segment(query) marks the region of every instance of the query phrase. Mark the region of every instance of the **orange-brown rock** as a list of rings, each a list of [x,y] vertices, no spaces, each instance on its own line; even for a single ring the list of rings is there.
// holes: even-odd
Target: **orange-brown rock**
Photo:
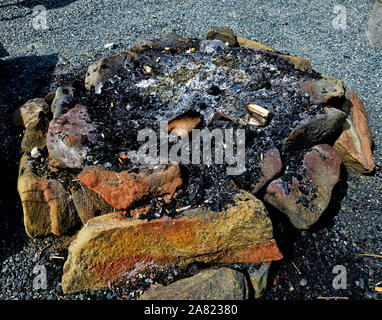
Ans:
[[[373,171],[375,167],[371,148],[372,144],[372,134],[369,127],[367,119],[365,107],[360,99],[353,91],[348,91],[349,103],[349,115],[343,127],[344,130],[339,138],[334,144],[334,148],[341,157],[344,164],[360,173],[369,173]]]
[[[42,237],[49,234],[60,235],[64,235],[79,225],[79,220],[77,214],[70,205],[68,196],[65,191],[61,183],[57,180],[42,178],[33,173],[32,167],[33,165],[30,158],[24,154],[20,162],[20,168],[17,188],[21,199],[24,215],[24,224],[26,232],[30,238]]]
[[[63,292],[70,293],[86,289],[95,290],[120,281],[125,281],[128,277],[140,272],[152,270],[158,267],[163,268],[175,266],[181,268],[195,261],[207,263],[258,263],[279,260],[282,256],[273,238],[272,224],[264,205],[261,201],[247,193],[236,195],[235,203],[221,212],[198,210],[187,211],[176,219],[165,217],[155,220],[121,219],[119,213],[112,213],[91,219],[78,234],[76,239],[71,244],[62,279]]]
[[[294,65],[296,69],[301,71],[312,70],[312,66],[310,60],[309,60],[306,58],[295,56],[286,55],[282,54],[278,54],[279,57],[288,61]]]
[[[93,166],[85,167],[78,177],[79,181],[102,197],[109,204],[118,209],[124,209],[129,208],[132,204],[145,198],[157,196],[164,194],[174,194],[177,188],[181,186],[182,180],[179,165],[172,165],[165,169],[161,167],[151,172],[147,170],[143,171],[138,174],[132,173],[126,171],[116,172],[104,170],[97,166]]]
[[[276,50],[262,43],[248,39],[238,36],[237,37],[237,42],[239,46],[245,48],[249,48],[253,49],[270,51],[275,52]]]

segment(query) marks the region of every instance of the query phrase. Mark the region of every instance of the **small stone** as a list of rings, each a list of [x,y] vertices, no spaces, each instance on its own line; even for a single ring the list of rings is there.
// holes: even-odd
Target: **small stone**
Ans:
[[[37,157],[41,156],[41,154],[38,148],[36,147],[32,149],[31,152],[31,157],[34,158],[39,158]]]
[[[305,278],[302,278],[299,283],[301,287],[302,286],[306,286],[308,282],[307,281]]]
[[[237,46],[237,41],[236,37],[231,29],[227,28],[215,27],[213,27],[208,31],[206,39],[209,40],[220,40],[225,44],[230,47],[234,47]]]

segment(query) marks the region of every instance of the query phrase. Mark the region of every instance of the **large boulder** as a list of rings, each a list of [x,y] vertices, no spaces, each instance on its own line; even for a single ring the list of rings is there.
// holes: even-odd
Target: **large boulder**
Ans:
[[[85,105],[77,105],[65,114],[64,114],[54,119],[50,122],[47,137],[47,145],[49,154],[56,162],[62,166],[72,168],[81,168],[89,150],[89,144],[96,144],[97,138],[95,133],[96,129],[92,123],[90,123],[90,118]]]
[[[269,203],[287,215],[292,224],[298,229],[307,229],[315,223],[316,223],[330,202],[332,190],[339,180],[341,160],[337,153],[328,145],[317,145],[305,155],[302,165],[294,175],[290,181],[285,181],[282,177],[270,183],[266,190],[265,201]]]
[[[217,269],[207,269],[191,277],[179,280],[167,286],[160,286],[162,285],[153,286],[141,296],[138,300],[243,300],[248,299],[249,288],[245,276],[240,272],[227,268],[221,268]]]
[[[372,146],[372,134],[369,127],[365,108],[362,102],[352,90],[347,93],[349,98],[348,102],[349,114],[343,127],[344,130],[334,145],[334,149],[341,157],[342,161],[346,166],[351,168],[360,173],[369,173],[373,171],[375,167],[371,148]]]
[[[178,165],[174,164],[166,168],[160,167],[151,172],[148,170],[144,170],[137,174],[126,171],[116,172],[102,169],[98,166],[86,166],[78,176],[79,181],[104,199],[109,204],[115,208],[120,209],[124,209],[129,208],[132,204],[137,202],[146,198],[167,194],[173,195],[177,189],[182,183],[181,173]]]
[[[63,290],[66,294],[86,289],[95,290],[120,281],[124,281],[130,276],[143,271],[148,271],[157,267],[165,268],[175,266],[181,268],[192,262],[217,263],[258,263],[281,259],[282,256],[273,238],[272,224],[264,205],[261,201],[247,193],[235,195],[235,204],[231,205],[221,212],[198,210],[187,211],[174,220],[168,217],[149,221],[123,218],[119,213],[112,213],[89,220],[79,233],[69,248],[69,254],[64,266],[64,272],[62,280]]]
[[[70,205],[68,196],[62,184],[58,180],[50,179],[45,179],[36,175],[33,170],[33,159],[24,154],[21,158],[17,188],[20,196],[24,214],[24,224],[27,235],[32,238],[40,237],[52,234],[60,236],[68,233],[80,225],[77,214]]]

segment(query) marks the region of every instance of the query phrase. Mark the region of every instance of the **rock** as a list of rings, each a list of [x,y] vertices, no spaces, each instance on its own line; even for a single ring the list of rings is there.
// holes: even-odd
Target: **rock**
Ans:
[[[367,35],[371,45],[377,47],[382,47],[382,2],[380,1],[376,1],[373,6],[373,8],[368,21],[368,30]]]
[[[166,286],[152,286],[137,300],[244,300],[248,299],[248,285],[244,275],[237,271],[227,268],[221,268],[217,269],[209,269],[202,271],[191,277],[180,280]]]
[[[64,86],[66,87],[58,87],[55,93],[55,96],[53,101],[52,102],[51,107],[51,111],[53,115],[53,119],[63,114],[64,112],[64,107],[69,105],[71,101],[72,101],[74,97],[75,90],[74,88],[69,86]]]
[[[93,166],[85,167],[78,177],[79,181],[102,197],[109,204],[118,209],[124,209],[129,208],[132,204],[149,197],[153,197],[165,194],[173,195],[178,187],[180,187],[182,183],[181,173],[178,165],[173,165],[165,169],[160,167],[151,173],[148,171],[142,171],[138,174],[132,173],[126,171],[118,172],[103,170],[97,166]]]
[[[309,94],[312,104],[325,104],[334,99],[343,99],[345,92],[344,86],[344,82],[335,78],[323,77],[322,79],[314,81],[306,81],[301,84],[302,90]]]
[[[19,175],[17,187],[21,199],[24,215],[24,224],[27,235],[31,238],[41,237],[49,234],[53,234],[58,236],[66,234],[76,228],[79,224],[79,220],[75,211],[70,206],[67,195],[61,183],[57,180],[42,178],[33,173],[33,163],[31,158],[24,154],[21,159],[20,164]]]
[[[275,148],[268,151],[264,154],[264,158],[261,164],[260,163],[261,169],[261,176],[256,183],[253,188],[251,192],[255,194],[269,182],[274,179],[278,175],[279,175],[283,167],[280,153],[278,149]]]
[[[49,113],[49,107],[43,98],[37,98],[28,100],[25,104],[18,108],[16,110],[13,115],[11,122],[14,127],[27,128],[29,124],[39,119],[40,113],[47,114]]]
[[[251,40],[237,36],[237,42],[239,46],[245,48],[249,48],[259,50],[263,50],[268,51],[275,52],[276,50],[262,43]]]
[[[326,140],[331,137],[340,130],[345,122],[347,115],[341,110],[334,108],[326,108],[325,113],[305,118],[293,129],[291,133],[283,142],[282,151],[289,150],[295,148],[299,149],[312,147],[314,145]]]
[[[80,184],[79,188],[71,192],[72,199],[77,212],[84,226],[87,222],[87,221],[97,216],[112,212],[114,208],[110,205],[101,197],[94,192],[90,190],[84,185]]]
[[[312,66],[310,60],[301,57],[286,55],[282,54],[278,54],[279,57],[288,61],[294,65],[296,69],[301,71],[312,70]]]
[[[327,207],[331,198],[332,189],[339,180],[341,160],[337,153],[328,145],[317,145],[305,155],[302,167],[298,170],[296,175],[288,182],[280,178],[270,183],[266,190],[265,201],[269,203],[287,215],[292,224],[298,229],[307,229],[316,222]]]
[[[125,52],[120,54],[105,58],[91,64],[88,68],[85,80],[85,86],[88,91],[94,86],[95,93],[99,94],[105,82],[123,70],[126,70],[134,66],[132,58],[129,53]]]
[[[237,41],[236,37],[231,29],[227,28],[215,27],[213,27],[208,31],[206,39],[209,40],[220,40],[228,46],[233,47],[237,46]]]
[[[49,92],[44,98],[44,100],[50,107],[55,97],[55,93],[57,92],[54,91]]]
[[[24,134],[23,138],[21,142],[21,148],[24,152],[28,153],[32,151],[36,147],[39,149],[43,149],[46,145],[46,140],[49,123],[50,121],[44,113],[39,113],[38,119],[29,122]]]
[[[148,271],[156,268],[177,267],[182,268],[192,262],[215,263],[259,263],[280,260],[282,256],[273,238],[272,224],[264,205],[261,201],[246,192],[235,197],[235,204],[228,207],[222,212],[195,210],[185,212],[175,219],[164,217],[150,221],[123,218],[119,213],[113,213],[94,218],[87,222],[70,246],[67,261],[65,262],[62,283],[64,293],[71,293],[86,289],[95,290],[107,286],[109,282],[114,283],[124,281],[130,276],[142,271]]]
[[[334,145],[334,149],[340,156],[344,164],[360,173],[369,173],[373,171],[375,167],[371,148],[372,146],[372,134],[369,127],[366,115],[366,111],[362,102],[353,91],[348,91],[349,101],[349,114],[343,127],[343,132]]]
[[[254,298],[256,299],[262,296],[267,286],[267,281],[270,267],[271,263],[263,263],[257,268],[256,269],[253,265],[248,268],[248,272],[250,277],[250,279],[254,292]]]
[[[70,168],[81,168],[84,161],[89,150],[89,144],[95,144],[97,140],[95,134],[96,128],[90,123],[90,119],[87,111],[87,107],[83,105],[77,105],[65,114],[64,114],[52,120],[49,125],[47,140],[47,145],[50,156],[61,165]]]

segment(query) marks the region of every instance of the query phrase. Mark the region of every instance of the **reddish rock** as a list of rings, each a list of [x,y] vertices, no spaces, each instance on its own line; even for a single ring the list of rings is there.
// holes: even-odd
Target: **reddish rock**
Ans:
[[[47,145],[50,156],[58,163],[63,166],[71,168],[81,168],[83,162],[86,158],[90,143],[96,144],[95,127],[90,123],[90,119],[87,111],[87,107],[83,105],[77,105],[65,114],[64,114],[54,119],[50,122],[47,137]]]
[[[191,210],[174,219],[167,217],[151,221],[130,219],[122,219],[119,213],[113,213],[91,219],[78,234],[76,239],[71,244],[62,279],[63,292],[70,293],[86,289],[96,290],[111,283],[123,281],[139,272],[151,271],[156,268],[177,267],[182,268],[193,262],[216,263],[259,263],[280,260],[282,256],[273,238],[272,223],[263,203],[248,193],[236,195],[234,205],[229,206],[225,211],[219,212],[199,210]]]
[[[138,174],[130,173],[126,171],[118,172],[103,170],[96,166],[85,167],[82,172],[77,176],[81,183],[82,183],[102,197],[109,204],[118,209],[124,209],[129,208],[133,203],[148,197],[158,196],[164,194],[174,194],[177,188],[181,186],[182,180],[180,173],[180,169],[178,165],[172,165],[166,169],[159,168],[152,172],[143,171]]]
[[[334,148],[341,157],[344,164],[360,173],[369,173],[373,171],[375,167],[371,148],[372,144],[372,134],[369,127],[366,115],[366,111],[362,102],[353,91],[348,91],[349,99],[349,115],[345,123],[343,132],[339,138],[334,144]]]
[[[290,182],[286,182],[281,178],[270,183],[266,190],[265,201],[271,204],[286,214],[294,226],[299,229],[307,229],[316,222],[327,207],[330,201],[332,190],[339,180],[341,160],[337,153],[328,145],[318,145],[305,155],[302,166],[295,175]],[[296,177],[298,173],[301,181]]]
[[[260,163],[261,169],[261,175],[254,187],[251,192],[256,193],[269,182],[273,179],[278,175],[279,175],[282,169],[282,162],[280,153],[278,149],[275,148],[268,151],[264,154],[264,158],[261,164]]]

